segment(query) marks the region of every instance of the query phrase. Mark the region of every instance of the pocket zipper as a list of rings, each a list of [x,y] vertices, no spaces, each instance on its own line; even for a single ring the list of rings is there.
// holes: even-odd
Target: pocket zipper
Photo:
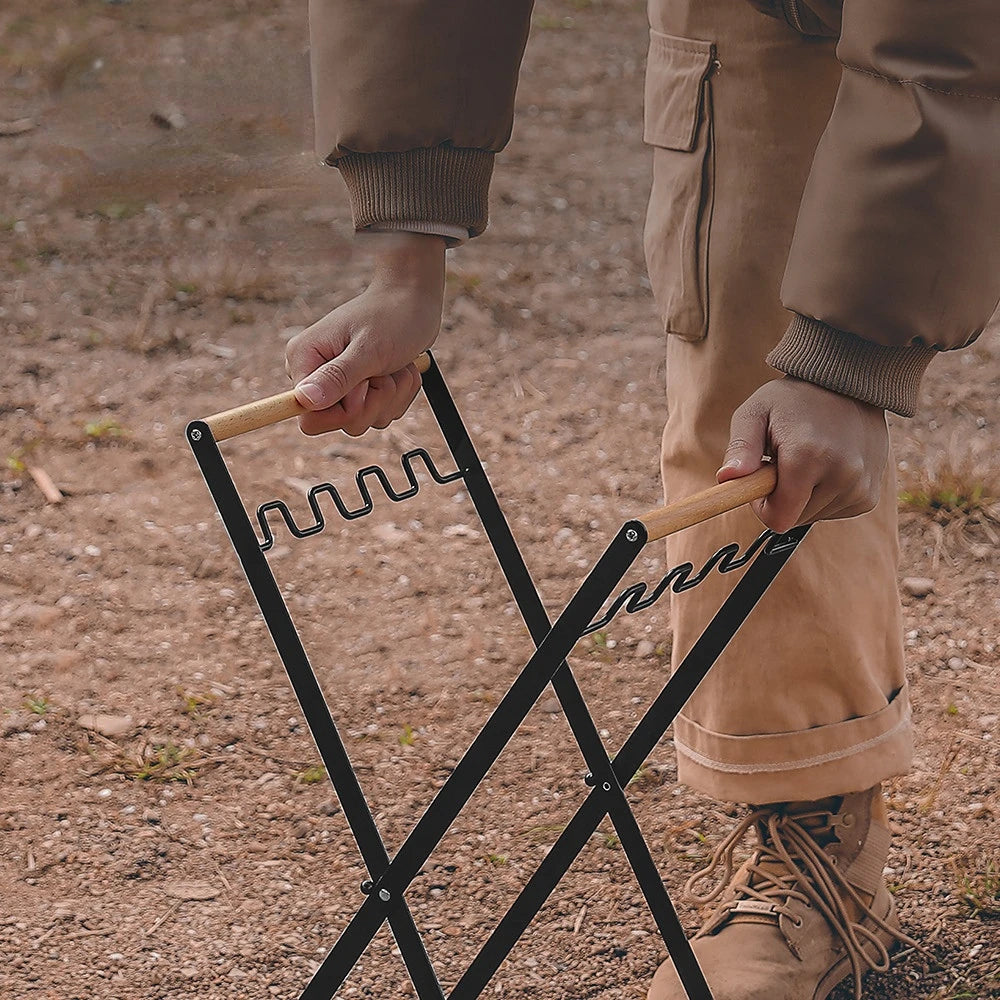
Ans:
[[[798,0],[782,0],[782,5],[786,19],[795,29],[801,33],[805,33],[804,26],[801,17],[798,4]]]

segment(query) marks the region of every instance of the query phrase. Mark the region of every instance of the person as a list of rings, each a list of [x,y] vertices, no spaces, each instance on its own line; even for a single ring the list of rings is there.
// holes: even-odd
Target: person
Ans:
[[[822,1000],[852,972],[858,998],[862,971],[888,968],[888,952],[903,935],[882,875],[891,838],[881,783],[910,768],[912,740],[896,581],[897,549],[894,471],[885,412],[912,415],[922,374],[937,351],[963,347],[978,337],[996,307],[1000,282],[997,163],[1000,146],[1000,10],[988,0],[651,0],[643,137],[653,148],[653,180],[644,238],[650,277],[667,338],[668,413],[661,446],[665,494],[675,498],[758,469],[766,454],[777,463],[777,487],[765,500],[674,536],[669,561],[698,561],[732,538],[753,538],[761,521],[776,532],[820,520],[677,721],[674,730],[680,780],[715,799],[747,804],[748,814],[720,844],[704,877],[718,882],[699,898],[715,904],[692,943],[716,1000]],[[410,360],[436,340],[442,313],[445,248],[483,233],[493,161],[510,136],[517,75],[530,21],[531,0],[312,0],[310,18],[317,143],[322,160],[339,168],[348,187],[356,229],[371,231],[376,260],[369,288],[291,340],[285,356],[309,433],[383,427],[406,411],[420,384]],[[731,585],[718,575],[672,607],[674,662],[684,655]],[[674,1000],[685,995],[668,960],[650,985],[649,1000]],[[750,860],[736,870],[732,852],[748,831],[756,831]]]

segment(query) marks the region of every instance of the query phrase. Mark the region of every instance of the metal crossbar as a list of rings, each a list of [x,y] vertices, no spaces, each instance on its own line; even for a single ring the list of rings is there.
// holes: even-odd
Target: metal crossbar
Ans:
[[[355,475],[363,505],[351,510],[333,485],[324,482],[309,491],[308,501],[315,523],[302,529],[281,500],[257,508],[258,537],[218,447],[217,441],[301,412],[290,393],[188,424],[187,437],[246,574],[370,875],[360,887],[365,899],[303,991],[300,1000],[331,1000],[387,920],[420,1000],[444,1000],[445,996],[406,900],[407,889],[502,752],[550,681],[588,768],[585,780],[592,790],[448,996],[449,1000],[475,1000],[482,992],[605,816],[609,817],[690,1000],[713,1000],[624,790],[809,529],[807,525],[780,536],[765,530],[743,553],[735,542],[716,552],[696,574],[691,563],[673,568],[651,590],[644,582],[625,589],[600,613],[646,543],[728,507],[713,507],[710,499],[677,518],[670,507],[624,524],[556,621],[551,622],[440,370],[428,354],[423,361],[423,390],[457,469],[442,475],[424,448],[411,451],[401,459],[408,486],[397,493],[383,469],[371,465]],[[350,521],[370,513],[375,503],[366,481],[374,479],[391,502],[403,502],[421,489],[412,465],[418,457],[436,484],[463,481],[536,648],[516,679],[394,856],[390,858],[265,555],[275,541],[268,514],[277,511],[289,532],[300,538],[321,532],[326,523],[319,499],[327,494],[341,517]],[[748,569],[613,759],[609,755],[566,658],[581,636],[604,627],[621,611],[634,614],[650,606],[669,590],[679,593],[698,585],[714,571],[723,573]]]

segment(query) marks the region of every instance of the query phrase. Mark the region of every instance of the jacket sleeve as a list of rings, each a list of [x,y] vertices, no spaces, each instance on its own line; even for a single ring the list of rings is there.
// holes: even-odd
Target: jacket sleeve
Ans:
[[[776,369],[907,415],[912,414],[920,379],[935,352],[967,346],[981,333],[1000,299],[1000,7],[992,0],[845,0],[838,52],[843,76],[830,120],[818,146],[802,200],[782,288],[782,301],[797,315],[769,361]]]
[[[310,0],[311,56],[317,151],[324,163],[339,166],[349,190],[355,226],[359,228],[416,219],[458,226],[477,236],[487,226],[488,190],[495,153],[504,147],[511,133],[517,75],[529,28],[532,0]]]

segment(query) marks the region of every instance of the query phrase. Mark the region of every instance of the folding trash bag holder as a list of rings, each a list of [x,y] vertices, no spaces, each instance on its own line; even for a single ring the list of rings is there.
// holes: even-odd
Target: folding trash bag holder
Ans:
[[[307,497],[315,523],[301,528],[283,501],[272,501],[257,508],[258,536],[218,448],[219,441],[304,413],[291,391],[189,423],[186,435],[242,565],[370,875],[360,887],[365,899],[301,994],[300,1000],[331,1000],[383,924],[387,920],[420,1000],[444,1000],[445,996],[406,900],[406,891],[550,681],[589,770],[585,777],[589,794],[449,995],[449,1000],[474,1000],[483,990],[606,815],[610,819],[690,1000],[713,1000],[626,796],[625,788],[807,532],[806,525],[781,536],[766,530],[744,551],[735,542],[714,553],[697,573],[690,562],[673,568],[651,588],[642,582],[622,590],[598,618],[599,613],[646,544],[770,493],[776,481],[771,467],[625,522],[555,623],[551,623],[442,375],[430,354],[418,358],[425,394],[457,468],[442,475],[425,449],[416,449],[401,456],[408,486],[398,493],[382,468],[370,465],[355,474],[362,505],[351,510],[331,483],[314,486]],[[420,487],[413,466],[418,457],[436,484],[463,481],[537,649],[393,857],[389,855],[265,555],[274,543],[268,513],[277,512],[292,535],[300,538],[323,531],[326,521],[318,499],[327,493],[340,516],[349,520],[369,514],[375,505],[367,482],[375,478],[389,499],[398,503],[415,495]],[[697,586],[715,571],[724,573],[748,569],[613,759],[609,756],[566,659],[578,639],[607,625],[622,610],[632,614],[653,605],[668,590],[679,593]]]

